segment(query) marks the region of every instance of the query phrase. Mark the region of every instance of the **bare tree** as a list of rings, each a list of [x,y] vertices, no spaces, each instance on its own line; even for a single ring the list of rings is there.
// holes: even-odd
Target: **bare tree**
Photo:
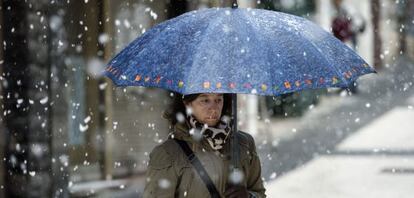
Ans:
[[[373,26],[374,35],[373,40],[374,38],[374,66],[376,69],[380,69],[382,66],[381,52],[382,50],[382,44],[380,32],[380,25],[379,25],[381,13],[381,9],[380,0],[372,0],[371,3],[372,22]]]
[[[410,21],[410,12],[413,8],[413,1],[408,0],[406,1],[401,1],[400,0],[398,9],[399,9],[402,11],[397,13],[397,19],[399,27],[398,26],[399,32],[399,41],[400,53],[403,54],[406,52],[407,48],[407,29],[409,25]]]

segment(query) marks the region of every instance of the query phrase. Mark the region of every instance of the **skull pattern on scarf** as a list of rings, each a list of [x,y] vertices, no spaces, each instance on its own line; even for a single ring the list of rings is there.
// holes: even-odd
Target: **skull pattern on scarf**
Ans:
[[[231,131],[230,123],[230,119],[228,116],[224,115],[221,117],[219,123],[215,126],[217,127],[210,127],[206,124],[201,123],[195,119],[192,115],[188,115],[187,120],[192,128],[197,130],[201,132],[199,133],[206,139],[213,150],[219,150],[223,148],[223,146],[228,138]]]

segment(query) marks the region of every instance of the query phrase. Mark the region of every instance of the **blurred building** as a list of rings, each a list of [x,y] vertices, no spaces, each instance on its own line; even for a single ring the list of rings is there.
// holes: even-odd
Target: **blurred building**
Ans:
[[[145,167],[146,153],[161,139],[166,137],[167,129],[166,123],[159,118],[168,100],[168,93],[159,90],[127,89],[114,89],[109,81],[102,78],[101,73],[108,59],[147,29],[167,18],[169,2],[135,1],[90,1],[2,1],[1,9],[2,23],[1,30],[2,49],[1,53],[2,111],[1,141],[2,167],[1,176],[7,183],[1,183],[1,193],[8,197],[65,197],[88,194],[93,194],[94,188],[99,185],[87,185],[91,182],[110,180],[143,173]],[[88,190],[81,189],[82,185],[86,185]]]

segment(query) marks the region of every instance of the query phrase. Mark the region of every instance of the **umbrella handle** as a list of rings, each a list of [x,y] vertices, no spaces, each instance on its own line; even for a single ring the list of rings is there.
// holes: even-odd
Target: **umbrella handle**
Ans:
[[[240,168],[240,157],[238,140],[237,135],[238,128],[237,125],[237,94],[231,94],[232,102],[231,101],[232,109],[232,117],[233,121],[232,125],[232,129],[233,135],[232,133],[231,140],[232,160],[232,164],[233,168]]]
[[[237,135],[238,130],[237,123],[237,94],[232,93],[231,95],[232,115],[233,122],[232,123],[232,134],[230,140],[231,160],[231,162],[229,168],[230,174],[237,174],[242,171],[240,164],[240,152],[239,143]],[[241,183],[238,181],[233,181],[230,176],[229,178],[228,185],[238,185]]]

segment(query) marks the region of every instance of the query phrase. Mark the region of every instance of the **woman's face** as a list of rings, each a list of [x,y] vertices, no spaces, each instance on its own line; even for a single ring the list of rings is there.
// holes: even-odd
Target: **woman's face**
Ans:
[[[220,119],[224,101],[223,94],[200,94],[196,99],[191,102],[185,104],[187,108],[191,108],[192,114],[198,121],[209,126],[214,126],[218,123]]]

